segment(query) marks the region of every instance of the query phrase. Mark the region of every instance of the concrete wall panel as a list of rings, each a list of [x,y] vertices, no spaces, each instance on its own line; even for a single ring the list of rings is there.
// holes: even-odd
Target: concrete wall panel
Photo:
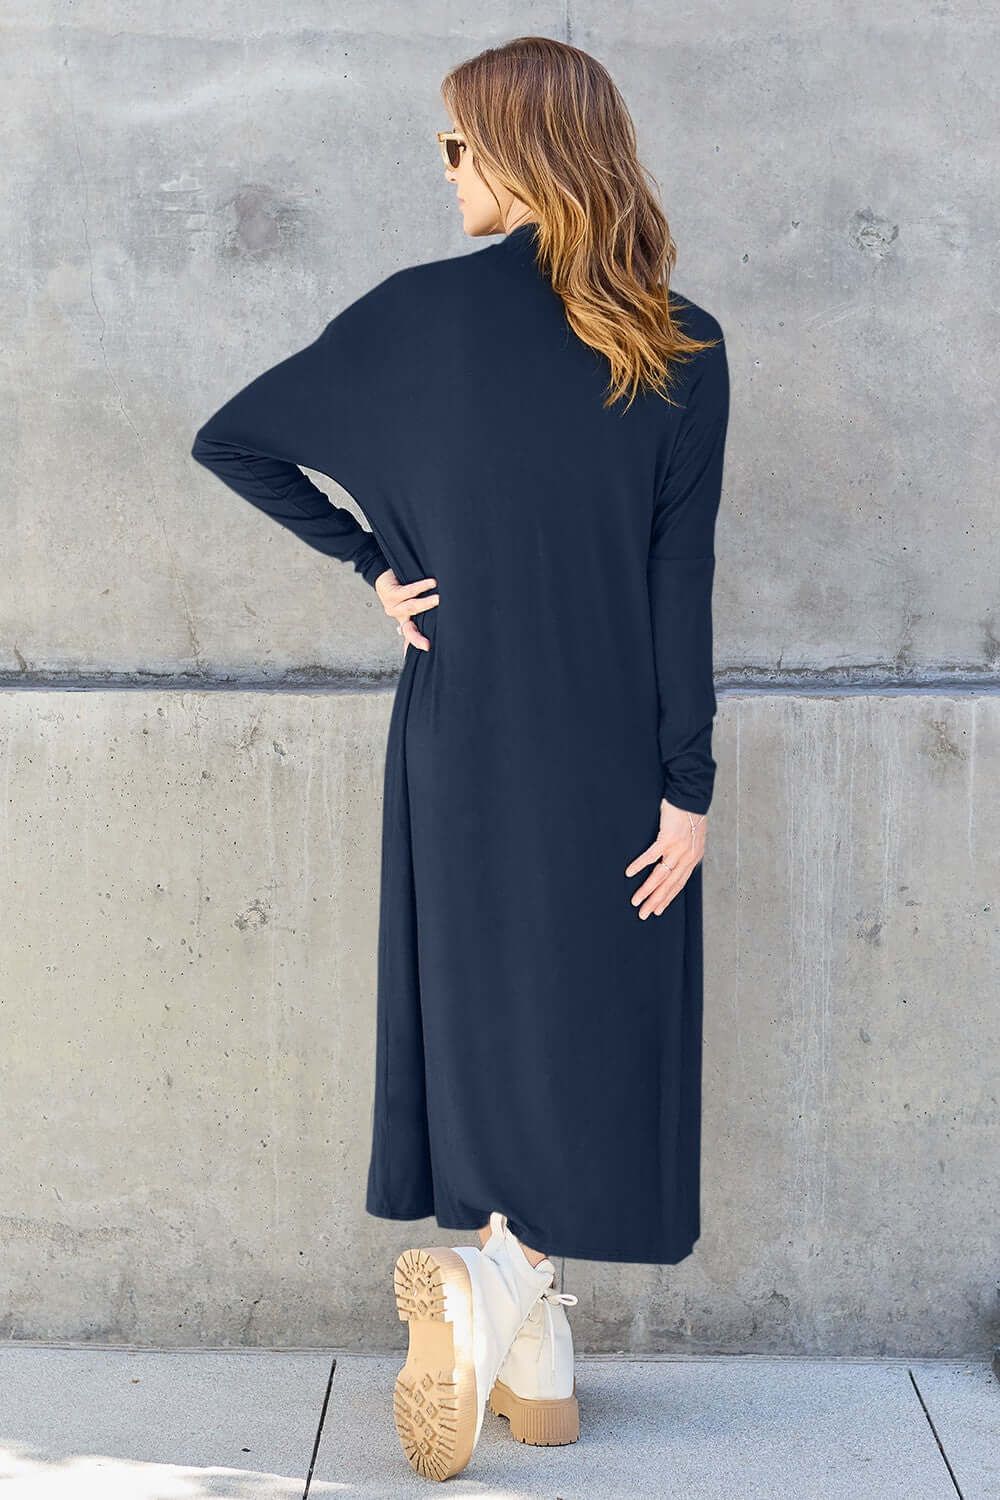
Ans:
[[[0,1046],[8,1141],[0,1250],[7,1274],[0,1332],[11,1337],[368,1348],[400,1345],[390,1272],[399,1249],[441,1238],[433,1219],[408,1225],[373,1219],[362,1207],[372,1102],[381,775],[390,693],[36,692],[5,696],[2,755],[7,810],[1,902],[6,930]],[[998,705],[993,697],[725,695],[720,703],[718,790],[706,863],[706,1001],[702,1240],[678,1268],[563,1263],[563,1285],[578,1294],[577,1342],[586,1349],[928,1354],[973,1350],[995,1312],[996,1200],[988,1197],[1000,1140],[1000,1014],[997,1009]]]

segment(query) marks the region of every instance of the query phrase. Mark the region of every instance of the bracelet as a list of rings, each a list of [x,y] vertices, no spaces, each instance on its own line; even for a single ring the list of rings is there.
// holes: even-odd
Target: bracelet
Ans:
[[[689,811],[685,810],[689,819],[691,838],[691,847],[694,848],[695,830],[698,825],[695,821],[696,816],[699,822],[704,820],[705,814],[697,815],[692,815]],[[667,800],[664,796],[661,801],[666,802]],[[672,868],[670,865],[668,868]]]

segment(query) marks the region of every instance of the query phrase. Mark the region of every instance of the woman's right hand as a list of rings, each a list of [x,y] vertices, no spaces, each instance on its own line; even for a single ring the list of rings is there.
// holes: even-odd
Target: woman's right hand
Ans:
[[[706,814],[694,815],[675,806],[661,796],[659,832],[655,841],[626,867],[625,876],[632,876],[655,861],[653,870],[642,884],[632,893],[631,904],[639,909],[638,916],[645,921],[650,914],[660,915],[684,886],[694,868],[704,856],[706,844]]]
[[[430,642],[418,629],[411,618],[416,614],[439,603],[439,594],[418,597],[423,589],[437,585],[433,577],[406,584],[399,583],[392,568],[383,571],[376,579],[374,587],[383,604],[386,614],[397,621],[397,630],[404,638],[404,657],[407,644],[412,644],[423,650],[430,650]]]

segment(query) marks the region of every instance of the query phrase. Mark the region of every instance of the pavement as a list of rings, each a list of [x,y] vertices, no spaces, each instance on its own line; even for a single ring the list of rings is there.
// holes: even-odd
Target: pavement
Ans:
[[[292,1500],[360,1496],[391,1500],[442,1493],[514,1500],[826,1500],[1000,1500],[1000,1383],[985,1353],[982,1359],[864,1359],[743,1356],[639,1357],[577,1355],[576,1366],[582,1437],[564,1448],[533,1448],[512,1440],[506,1420],[487,1411],[479,1443],[467,1468],[441,1486],[412,1472],[403,1456],[392,1420],[392,1387],[405,1355],[253,1350],[139,1350],[116,1346],[17,1343],[0,1344],[0,1497],[5,1500]]]

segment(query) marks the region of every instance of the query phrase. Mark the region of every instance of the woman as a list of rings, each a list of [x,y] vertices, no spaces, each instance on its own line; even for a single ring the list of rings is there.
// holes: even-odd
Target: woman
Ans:
[[[480,1233],[480,1246],[411,1248],[395,1262],[398,1314],[409,1322],[410,1348],[394,1394],[397,1429],[412,1467],[443,1479],[469,1462],[488,1400],[527,1442],[571,1442],[578,1433],[571,1335],[549,1255],[675,1265],[698,1240],[702,997],[702,860],[714,781],[711,593],[730,386],[722,328],[711,314],[667,289],[677,250],[637,158],[633,123],[612,79],[590,55],[551,39],[525,36],[460,64],[441,85],[452,127],[439,137],[467,236],[502,237],[471,253],[400,269],[332,319],[315,341],[254,380],[200,429],[192,453],[229,486],[322,553],[352,563],[398,626],[405,653],[388,732],[384,788],[374,1099],[366,1207],[370,1214]],[[329,501],[298,466],[327,474],[354,496],[372,530]]]

